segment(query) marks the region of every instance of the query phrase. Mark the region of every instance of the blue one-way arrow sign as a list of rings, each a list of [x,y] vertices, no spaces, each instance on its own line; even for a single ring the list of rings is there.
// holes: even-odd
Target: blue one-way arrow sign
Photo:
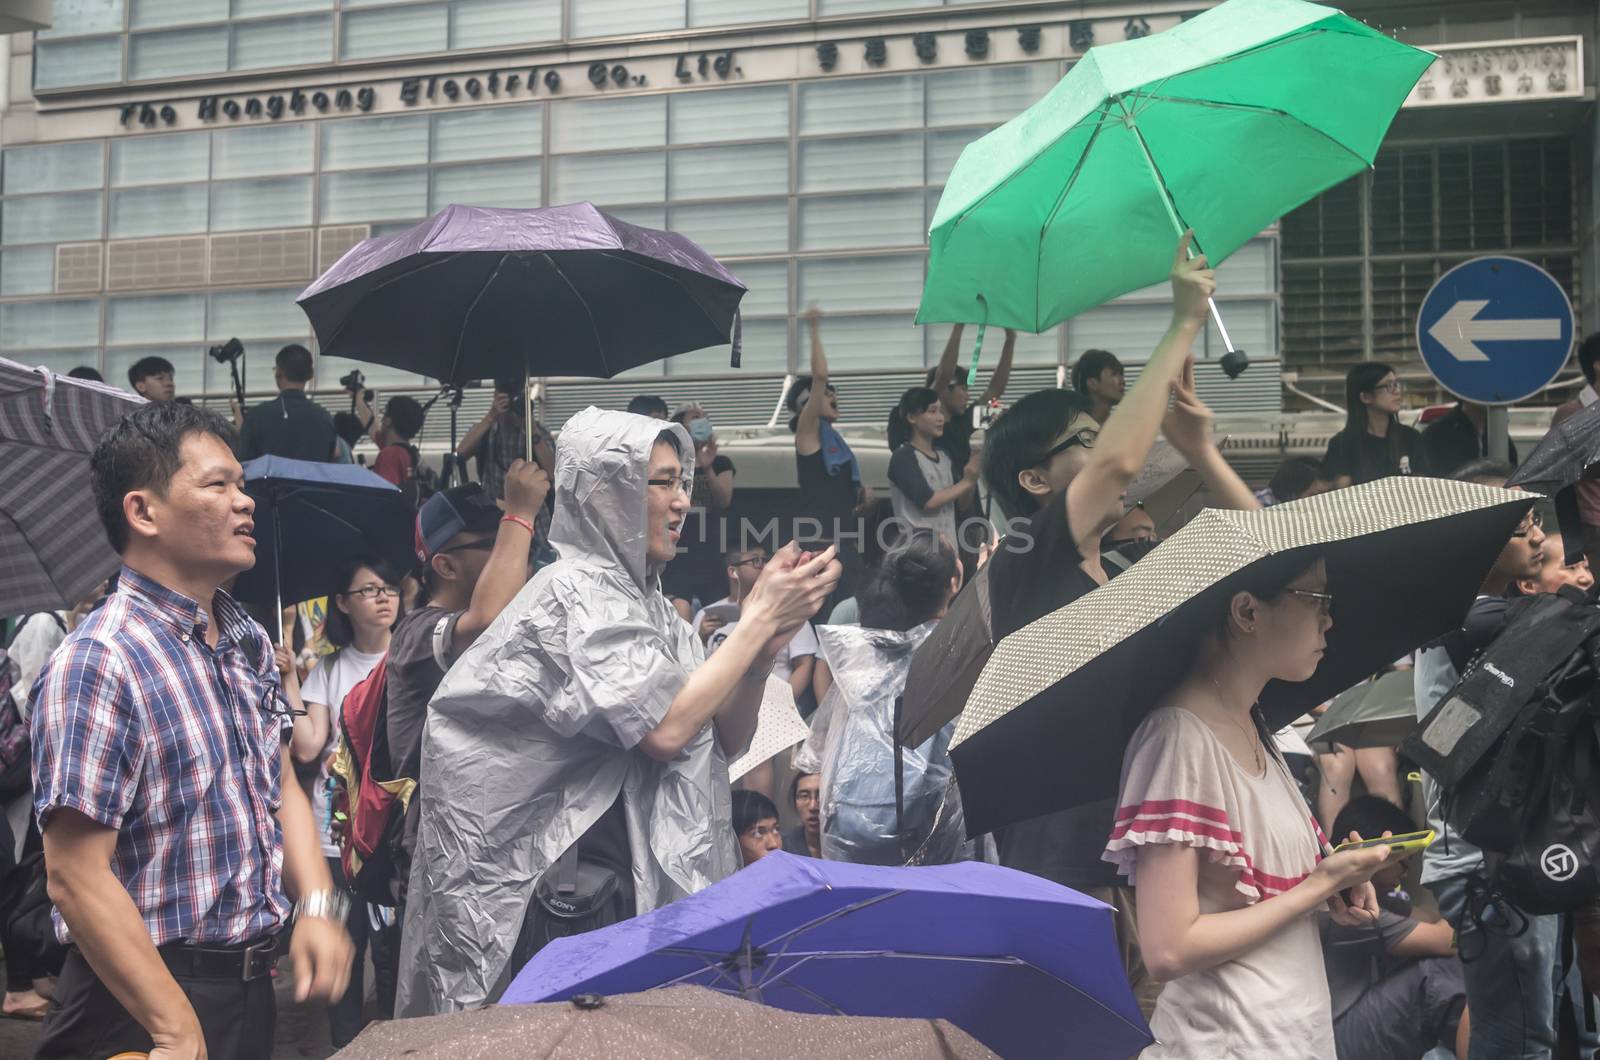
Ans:
[[[1474,259],[1452,268],[1437,281],[1424,300],[1417,321],[1417,341],[1425,364],[1444,389],[1465,400],[1482,404],[1510,404],[1536,394],[1555,378],[1570,355],[1575,325],[1571,304],[1561,286],[1544,270],[1518,258],[1491,256]]]

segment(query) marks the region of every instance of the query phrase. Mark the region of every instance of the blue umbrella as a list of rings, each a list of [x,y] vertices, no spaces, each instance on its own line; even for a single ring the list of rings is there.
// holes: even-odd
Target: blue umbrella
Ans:
[[[266,456],[244,463],[245,489],[256,502],[255,521],[258,544],[256,565],[237,579],[232,595],[245,603],[264,606],[312,599],[326,594],[341,563],[371,553],[406,571],[415,565],[415,514],[398,488],[364,467]]]
[[[776,852],[711,887],[635,919],[548,944],[523,968],[502,999],[502,1005],[564,1000],[584,993],[617,994],[681,984],[699,985],[796,1012],[948,1019],[1005,1057],[1061,1056],[1068,1041],[1076,1057],[1128,1057],[1153,1042],[1133,997],[1116,949],[1110,906],[1026,873],[975,862],[903,868],[820,861]]]

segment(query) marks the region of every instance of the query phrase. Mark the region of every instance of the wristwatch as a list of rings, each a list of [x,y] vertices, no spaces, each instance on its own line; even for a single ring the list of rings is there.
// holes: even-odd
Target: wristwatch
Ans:
[[[344,924],[350,905],[350,901],[347,895],[337,889],[326,889],[311,892],[299,898],[295,906],[295,919],[316,918],[329,920],[340,924]]]

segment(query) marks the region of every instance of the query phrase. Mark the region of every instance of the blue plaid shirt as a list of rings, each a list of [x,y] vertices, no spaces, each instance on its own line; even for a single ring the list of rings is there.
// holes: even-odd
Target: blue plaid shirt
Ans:
[[[249,941],[287,922],[291,908],[282,888],[283,845],[276,812],[280,804],[281,742],[290,726],[268,637],[234,600],[219,591],[213,606],[220,633],[214,650],[205,643],[206,618],[196,602],[124,567],[115,594],[80,625],[54,653],[34,685],[31,724],[34,807],[43,828],[58,807],[67,807],[118,832],[111,869],[135,902],[156,945],[177,942],[220,944]],[[59,939],[71,941],[58,911],[52,912]]]

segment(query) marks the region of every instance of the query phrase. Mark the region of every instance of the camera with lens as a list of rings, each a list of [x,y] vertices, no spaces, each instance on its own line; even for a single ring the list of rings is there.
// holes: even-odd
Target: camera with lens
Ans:
[[[238,338],[230,338],[226,343],[210,347],[208,351],[209,356],[219,363],[230,364],[238,360],[246,350]]]
[[[360,392],[363,388],[365,383],[364,374],[358,369],[353,369],[347,374],[341,377],[338,381],[342,388],[352,393]]]

